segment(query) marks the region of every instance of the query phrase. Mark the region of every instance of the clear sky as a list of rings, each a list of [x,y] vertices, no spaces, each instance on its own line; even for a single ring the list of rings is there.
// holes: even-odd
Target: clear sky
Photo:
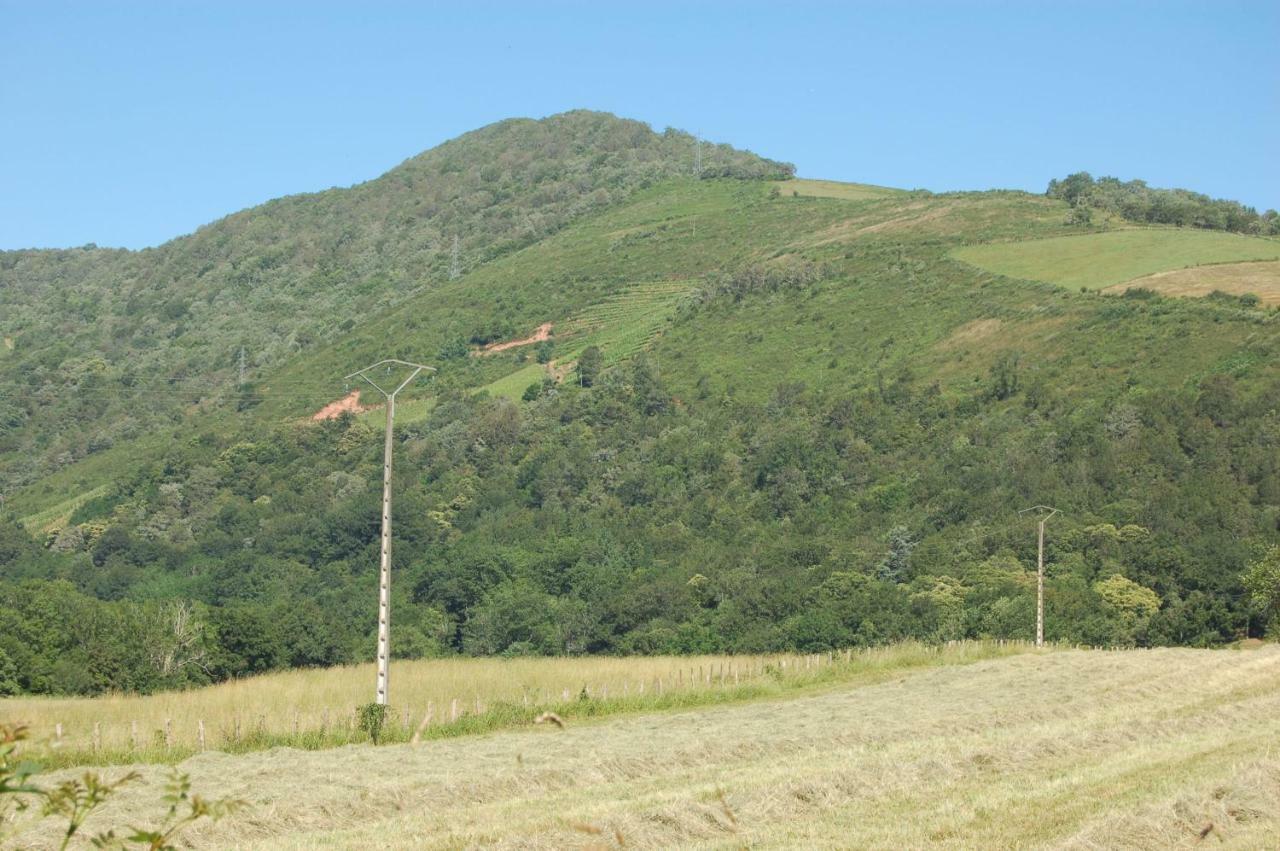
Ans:
[[[683,129],[795,163],[803,176],[942,190],[1002,187],[1042,191],[1050,178],[1080,169],[1237,199],[1261,209],[1280,206],[1280,2],[1192,2],[714,2],[375,3],[369,2],[63,2],[0,0],[0,248],[96,244],[133,247],[155,245],[229,213],[277,196],[361,182],[450,137],[502,118],[590,108]]]

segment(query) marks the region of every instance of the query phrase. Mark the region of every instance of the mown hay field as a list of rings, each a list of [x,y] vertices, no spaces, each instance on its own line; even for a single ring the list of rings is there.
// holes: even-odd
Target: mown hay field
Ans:
[[[1030,240],[966,246],[952,252],[952,256],[972,265],[1008,277],[1048,282],[1072,288],[1100,289],[1151,274],[1202,265],[1280,259],[1280,241],[1222,232],[1169,228],[1131,228],[1122,230]]]
[[[1249,294],[1257,295],[1262,304],[1280,305],[1280,261],[1220,264],[1158,273],[1112,286],[1106,290],[1120,292],[1132,288],[1146,288],[1168,296],[1203,297],[1218,292],[1239,296]]]
[[[390,741],[454,736],[527,724],[541,712],[551,710],[572,718],[756,699],[826,683],[858,681],[924,666],[955,664],[1029,651],[1025,642],[958,642],[942,647],[912,643],[837,653],[675,657],[459,658],[392,662],[390,708],[384,739]],[[206,749],[241,753],[285,745],[315,750],[369,740],[357,721],[357,707],[372,701],[375,675],[372,663],[323,669],[296,669],[186,691],[87,698],[20,697],[0,699],[0,721],[29,725],[34,753],[51,766],[144,761],[173,762]]]
[[[1060,651],[906,670],[877,682],[847,684],[737,705],[638,715],[405,745],[357,746],[319,752],[280,749],[248,755],[204,754],[182,764],[200,793],[244,799],[251,809],[216,824],[202,824],[186,838],[200,847],[287,848],[654,848],[658,847],[1061,848],[1269,848],[1280,831],[1280,647],[1245,650]],[[144,783],[125,788],[85,829],[157,816],[163,771],[146,766]],[[34,842],[44,835],[32,828],[17,838]]]

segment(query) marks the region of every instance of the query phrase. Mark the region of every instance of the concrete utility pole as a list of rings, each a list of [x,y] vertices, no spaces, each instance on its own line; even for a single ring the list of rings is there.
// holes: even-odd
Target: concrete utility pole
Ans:
[[[1048,519],[1059,511],[1055,508],[1043,505],[1037,505],[1019,512],[1020,514],[1032,511],[1041,512],[1049,512],[1041,517],[1038,523],[1037,592],[1036,634],[1035,647],[1042,647],[1044,642],[1044,542],[1045,526]]]
[[[388,703],[390,598],[389,593],[391,558],[392,478],[393,430],[395,396],[424,370],[435,372],[434,367],[388,358],[345,377],[347,381],[357,377],[364,380],[386,397],[386,426],[385,430],[380,565],[376,695],[375,702],[383,706]],[[388,375],[393,366],[409,369],[409,375],[393,389],[389,391],[378,385],[369,374],[384,366]]]

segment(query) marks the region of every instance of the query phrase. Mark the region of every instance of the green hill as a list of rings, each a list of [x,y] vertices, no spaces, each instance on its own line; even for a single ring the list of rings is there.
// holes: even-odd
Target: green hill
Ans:
[[[1047,633],[1053,639],[1102,645],[1216,644],[1263,632],[1267,614],[1245,591],[1241,574],[1280,540],[1280,315],[1248,298],[1171,299],[1142,288],[1117,296],[1057,285],[1048,249],[1073,248],[1072,272],[1097,286],[1193,263],[1275,256],[1275,240],[1168,227],[1098,233],[1065,200],[1014,192],[932,194],[817,181],[768,181],[781,167],[725,150],[728,176],[679,174],[678,134],[648,135],[665,165],[528,239],[501,242],[456,278],[427,263],[431,285],[403,291],[345,330],[341,323],[200,405],[169,404],[163,417],[104,393],[146,427],[9,493],[5,510],[29,528],[0,525],[0,647],[21,690],[89,692],[107,687],[153,688],[283,667],[351,662],[371,654],[382,441],[378,412],[314,423],[312,415],[348,392],[340,377],[386,356],[433,362],[440,372],[405,392],[397,435],[395,645],[398,655],[816,650],[905,639],[1029,637],[1034,621],[1034,518],[1017,512],[1036,503],[1058,507],[1048,538]],[[191,601],[205,651],[199,663],[163,671],[147,660],[172,643],[172,600]],[[575,113],[569,123],[544,125],[550,150],[571,150],[577,122],[625,129],[630,123]],[[47,444],[39,405],[10,427],[11,454]],[[315,315],[337,316],[348,303],[344,289],[320,288]],[[470,156],[466,137],[439,149],[440,164]],[[547,340],[484,353],[485,345],[523,340],[548,323]],[[303,323],[274,306],[252,321]],[[95,396],[77,391],[44,405],[84,405]],[[490,193],[497,179],[478,166],[475,185]],[[589,374],[575,365],[589,348],[599,353]],[[1120,240],[1111,253],[1073,247]],[[576,159],[594,177],[596,152]]]
[[[572,221],[611,207],[642,186],[692,171],[693,137],[673,130],[655,134],[646,124],[579,110],[538,121],[517,118],[479,129],[408,160],[383,176],[357,186],[283,198],[232,215],[154,249],[132,252],[94,249],[0,252],[0,334],[6,341],[0,368],[0,489],[10,490],[201,407],[235,394],[241,380],[258,381],[295,357],[362,324],[368,316],[553,233]],[[790,168],[725,146],[703,145],[701,177],[772,178],[790,176]],[[488,317],[488,332],[502,334],[509,328],[500,310]]]

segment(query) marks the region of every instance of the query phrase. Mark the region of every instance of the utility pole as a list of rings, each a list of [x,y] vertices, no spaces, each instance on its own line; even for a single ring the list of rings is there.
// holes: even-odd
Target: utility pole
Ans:
[[[346,380],[361,378],[383,394],[386,400],[381,536],[377,661],[376,704],[386,705],[388,701],[390,594],[392,487],[393,426],[396,395],[424,370],[435,372],[434,367],[393,359],[385,359],[347,376]],[[388,376],[393,365],[410,370],[408,376],[390,391],[377,384],[369,375],[380,367],[385,367]]]
[[[449,276],[450,280],[455,280],[460,277],[459,244],[459,238],[456,233],[453,237],[451,256],[451,260]]]
[[[1040,512],[1049,512],[1041,517],[1038,523],[1037,591],[1036,634],[1035,647],[1042,647],[1044,642],[1044,544],[1045,526],[1048,519],[1059,511],[1055,508],[1043,505],[1037,505],[1019,512],[1020,514],[1031,511]]]

